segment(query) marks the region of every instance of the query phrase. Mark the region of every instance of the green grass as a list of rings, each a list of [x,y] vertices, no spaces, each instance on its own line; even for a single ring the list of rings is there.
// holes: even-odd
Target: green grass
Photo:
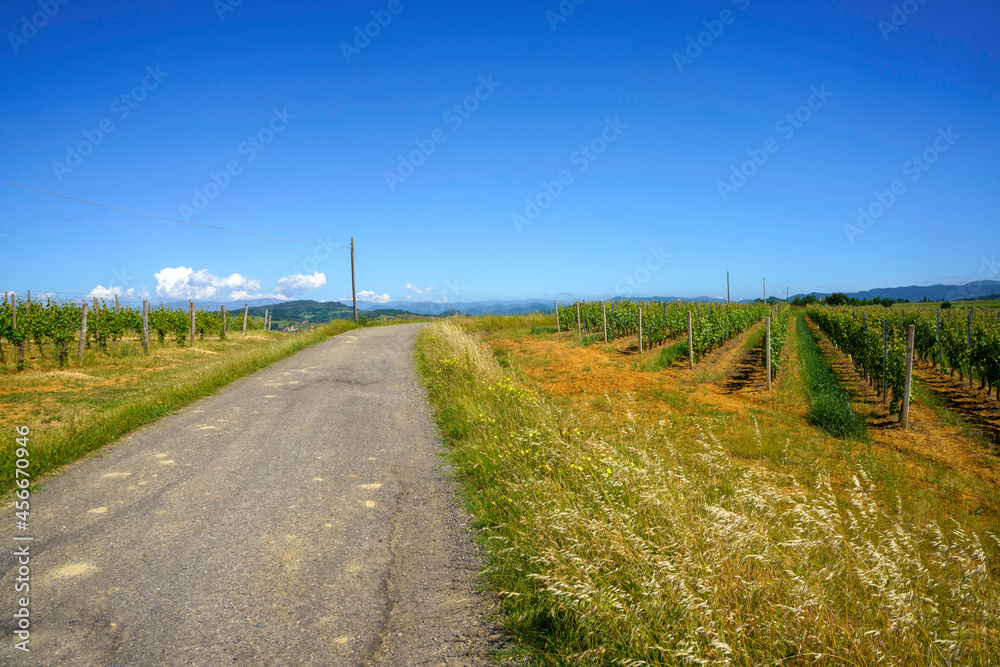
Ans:
[[[228,350],[218,356],[203,357],[202,367],[183,374],[144,377],[133,383],[110,387],[95,397],[89,392],[66,393],[59,407],[51,410],[39,420],[25,419],[21,425],[31,428],[30,451],[30,470],[32,480],[74,461],[140,427],[153,422],[219,390],[234,381],[342,332],[357,328],[353,322],[337,321],[312,332],[289,335],[271,334],[268,340],[255,345],[241,344],[234,335],[231,342],[213,342],[217,346]],[[83,368],[74,365],[71,370],[86,370],[95,375],[103,371],[105,377],[114,379],[133,367],[124,365],[132,357],[147,359],[144,355],[132,352],[122,354],[121,349],[129,346],[129,340],[109,346],[109,355],[90,354]],[[0,442],[0,495],[5,495],[15,486],[16,443],[13,426],[7,426]],[[31,388],[45,375],[35,372],[35,379],[9,375],[3,378],[5,386],[20,381],[28,383],[24,391],[4,394],[7,408],[36,401],[38,394]],[[51,427],[45,422],[65,422]],[[71,416],[82,411],[83,417]]]
[[[653,357],[645,361],[640,365],[639,369],[643,371],[656,372],[666,369],[674,363],[677,359],[688,357],[688,343],[686,339],[663,348]]]
[[[803,317],[796,316],[796,326],[799,348],[799,358],[809,397],[810,406],[806,416],[809,421],[835,437],[863,440],[867,438],[867,425],[864,419],[852,409],[848,393],[844,390]]]
[[[532,326],[530,330],[530,334],[534,335],[547,334],[556,334],[556,329],[554,326],[550,327],[544,326]]]
[[[515,368],[501,369],[491,352],[459,328],[443,322],[425,328],[418,339],[416,359],[445,442],[486,555],[484,579],[501,600],[506,628],[518,641],[517,655],[536,665],[809,665],[814,664],[993,665],[1000,630],[998,586],[993,573],[1000,572],[996,535],[975,533],[957,522],[919,522],[883,500],[876,483],[862,468],[849,469],[843,484],[812,464],[814,482],[809,485],[771,465],[796,457],[797,444],[783,437],[779,424],[768,434],[739,416],[677,413],[655,422],[638,419],[639,405],[626,392],[600,398],[600,419],[586,428],[572,415],[553,408],[519,381]],[[736,457],[726,453],[731,438],[748,434],[751,440]]]

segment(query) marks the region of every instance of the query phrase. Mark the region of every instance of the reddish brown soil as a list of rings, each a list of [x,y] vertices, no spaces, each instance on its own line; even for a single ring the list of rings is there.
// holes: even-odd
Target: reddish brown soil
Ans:
[[[661,373],[635,370],[638,364],[659,352],[659,346],[639,356],[635,339],[620,341],[613,345],[574,346],[570,334],[558,334],[553,337],[492,338],[490,345],[503,356],[510,352],[518,365],[545,395],[558,399],[583,418],[608,408],[602,396],[619,396],[627,392],[636,400],[639,412],[654,420],[676,409],[657,397],[657,390],[670,390],[685,393],[691,400],[739,414],[773,409],[780,419],[802,418],[807,408],[787,398],[779,405],[778,390],[790,375],[799,376],[798,354],[787,355],[768,393],[759,349],[743,350],[749,331],[709,353],[690,371],[686,356]],[[910,407],[910,429],[902,430],[897,415],[890,415],[879,394],[868,382],[859,377],[852,363],[820,333],[819,340],[843,385],[852,393],[856,409],[867,417],[875,450],[899,452],[915,483],[926,484],[927,471],[935,466],[954,469],[982,480],[995,488],[1000,487],[1000,460],[974,438],[966,436],[959,425],[948,424],[932,409],[915,401]],[[970,497],[963,500],[969,505],[983,507],[991,513],[1000,513],[1000,508],[984,507],[984,499]],[[968,388],[952,388],[959,405]]]

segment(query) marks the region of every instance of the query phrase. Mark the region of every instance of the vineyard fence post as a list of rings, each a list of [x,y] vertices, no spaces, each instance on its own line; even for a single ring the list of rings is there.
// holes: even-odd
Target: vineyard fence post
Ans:
[[[693,371],[694,359],[693,343],[692,320],[692,314],[689,309],[687,312],[687,327],[688,337],[689,359],[689,369]]]
[[[973,386],[973,367],[972,344],[971,324],[972,320],[973,312],[970,308],[967,319],[967,342],[969,362],[969,384],[970,390]]]
[[[221,339],[225,339],[227,331],[227,322],[225,306],[220,306],[220,310],[222,318],[222,332]]]
[[[882,384],[882,389],[883,403],[887,402],[887,333],[888,329],[887,322],[887,318],[884,318],[883,323],[883,361]]]
[[[767,317],[765,320],[766,333],[765,352],[765,359],[767,382],[767,390],[771,391],[771,317]]]
[[[576,311],[578,330],[578,335],[582,335],[581,321],[580,314],[580,305],[577,301],[576,307]]]
[[[246,335],[248,315],[248,304],[245,304],[244,317],[243,319],[242,334],[244,337]]]
[[[149,334],[148,323],[149,303],[144,298],[142,306],[142,344],[144,352],[148,354],[149,350]],[[193,339],[191,343],[193,346]]]
[[[554,301],[554,306],[556,318],[556,322],[557,334],[560,330],[560,323],[559,318],[558,303]]]
[[[640,306],[638,310],[638,329],[639,351],[640,356],[643,352],[642,322],[642,307]]]
[[[190,336],[192,346],[194,343],[196,332],[195,305],[192,299],[189,302]]]
[[[941,332],[941,327],[940,308],[937,311],[937,340],[939,356],[939,363],[941,367],[942,373],[944,369],[943,356],[943,352]]]
[[[906,349],[906,364],[902,406],[901,411],[900,422],[903,429],[908,429],[908,416],[912,378],[913,353],[914,343],[915,325],[908,325]]]
[[[78,347],[78,360],[82,363],[84,352],[87,336],[87,326],[88,304],[84,303],[82,307],[81,330]]]

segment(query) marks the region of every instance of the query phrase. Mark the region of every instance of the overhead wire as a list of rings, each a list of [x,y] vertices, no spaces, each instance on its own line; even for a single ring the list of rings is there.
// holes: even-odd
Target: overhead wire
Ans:
[[[92,205],[174,222],[216,230],[275,240],[326,247],[349,248],[350,246],[309,241],[287,238],[212,225],[159,215],[98,202],[66,195],[18,184],[0,180],[0,184],[8,185],[13,187]]]

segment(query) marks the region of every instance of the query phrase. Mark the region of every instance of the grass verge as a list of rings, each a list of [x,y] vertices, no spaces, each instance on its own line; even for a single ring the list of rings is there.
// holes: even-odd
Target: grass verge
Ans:
[[[332,336],[357,327],[353,322],[336,321],[315,331],[291,336],[280,336],[252,346],[240,347],[235,342],[217,344],[238,346],[202,359],[195,370],[185,375],[143,379],[128,393],[108,394],[106,403],[95,403],[85,416],[52,427],[26,420],[21,425],[30,427],[31,477],[37,481],[40,476],[87,454],[142,426],[153,422],[279,360],[283,359]],[[0,495],[6,495],[15,485],[15,455],[17,447],[14,426],[8,426],[0,444]],[[100,369],[102,364],[113,370],[124,361],[130,369],[135,360],[151,358],[138,354],[89,361],[86,370]],[[8,392],[23,401],[32,401],[31,387],[24,392]],[[18,377],[7,377],[4,382],[16,382]],[[43,378],[43,373],[34,374]]]
[[[536,665],[814,664],[991,665],[1000,634],[998,587],[991,573],[1000,571],[995,549],[984,548],[982,540],[1000,542],[994,534],[980,535],[955,523],[915,523],[879,501],[876,485],[863,470],[857,470],[843,491],[819,470],[815,485],[803,486],[793,476],[730,457],[715,432],[725,428],[721,420],[698,416],[694,431],[675,428],[673,418],[648,425],[636,419],[636,404],[627,394],[608,397],[612,407],[606,425],[585,430],[569,415],[552,410],[472,337],[449,323],[427,326],[418,339],[417,360],[451,458],[463,482],[468,506],[475,517],[488,558],[484,577],[504,602],[507,626]]]
[[[838,380],[829,361],[824,355],[803,316],[796,316],[796,325],[799,347],[799,358],[809,397],[810,406],[806,416],[810,422],[836,437],[864,440],[867,435],[867,426],[865,420],[852,409],[849,396]]]
[[[672,365],[677,359],[687,357],[688,353],[688,343],[686,339],[663,348],[652,358],[642,363],[639,369],[643,371],[653,372],[657,372],[665,369]]]

